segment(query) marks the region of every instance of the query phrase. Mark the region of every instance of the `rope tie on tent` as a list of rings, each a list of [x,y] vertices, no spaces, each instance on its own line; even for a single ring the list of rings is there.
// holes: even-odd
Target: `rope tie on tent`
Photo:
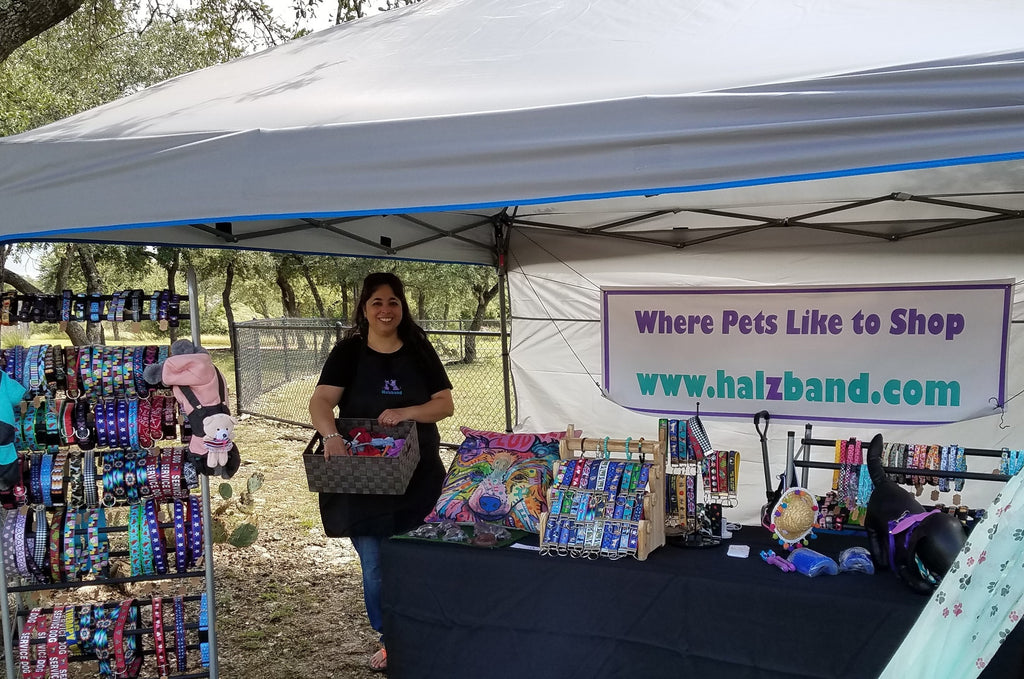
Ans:
[[[1004,417],[1005,419],[1005,404],[1024,393],[1023,389],[1013,396],[1007,399],[1001,405],[998,401],[997,397],[990,397],[989,402],[993,403],[994,408],[998,410],[1000,415],[998,426],[1001,429],[1006,429],[1010,427],[1005,424]]]

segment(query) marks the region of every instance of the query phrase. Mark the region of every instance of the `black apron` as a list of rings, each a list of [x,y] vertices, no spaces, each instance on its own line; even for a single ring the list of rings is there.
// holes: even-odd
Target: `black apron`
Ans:
[[[432,509],[440,493],[445,473],[439,454],[439,434],[436,424],[417,423],[420,460],[403,495],[384,495],[321,493],[319,497],[320,510],[325,532],[328,537],[387,536],[408,531],[422,524],[424,518]],[[392,354],[381,354],[363,345],[352,382],[344,391],[339,410],[341,418],[377,418],[385,409],[406,407],[426,403],[432,394],[423,376],[424,371],[414,353],[407,345]],[[346,438],[349,432],[341,431]]]

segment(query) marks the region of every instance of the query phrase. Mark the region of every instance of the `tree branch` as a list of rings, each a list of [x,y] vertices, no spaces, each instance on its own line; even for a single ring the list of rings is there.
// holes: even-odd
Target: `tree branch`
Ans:
[[[85,0],[9,0],[4,12],[0,12],[0,63],[6,60],[17,48],[59,23],[78,10],[85,4]]]

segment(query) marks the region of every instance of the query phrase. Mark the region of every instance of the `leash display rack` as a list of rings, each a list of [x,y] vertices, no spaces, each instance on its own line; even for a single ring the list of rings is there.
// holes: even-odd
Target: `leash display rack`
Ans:
[[[0,611],[2,620],[6,675],[10,679],[25,676],[15,668],[18,645],[16,641],[24,630],[30,609],[25,607],[22,593],[68,590],[85,587],[110,586],[144,582],[171,582],[189,579],[204,579],[204,592],[180,597],[182,603],[204,601],[204,606],[194,622],[184,623],[186,633],[200,635],[199,641],[184,644],[185,653],[192,652],[193,658],[202,655],[202,670],[171,674],[170,667],[158,667],[155,676],[182,679],[217,678],[219,673],[216,625],[216,605],[214,579],[209,476],[198,474],[202,520],[203,569],[164,573],[46,583],[10,585],[4,557],[4,541],[0,540]],[[140,657],[154,656],[156,639],[153,626],[145,627],[139,614],[135,629],[125,629],[123,635],[136,638],[136,652]],[[188,302],[189,314],[180,314],[175,320],[198,318],[198,289],[194,270],[190,265],[187,270],[188,295],[178,297],[175,301]],[[168,641],[172,630],[177,642],[176,616],[166,611],[159,627],[163,631],[164,643],[174,653],[181,649],[180,645]],[[77,602],[66,606],[100,605],[106,608],[119,607],[119,602]],[[128,525],[99,528],[98,533],[105,534],[128,532]],[[94,655],[68,655],[69,664],[97,660]],[[192,339],[195,346],[200,346],[198,324],[192,323]],[[151,600],[134,598],[135,609],[151,606]],[[175,527],[174,523],[160,522],[160,531]],[[110,557],[127,556],[128,551],[111,551]],[[32,645],[40,643],[49,645],[50,639],[32,639]],[[89,300],[99,299],[110,300],[118,296],[90,296]],[[10,611],[10,594],[15,598],[16,611]],[[205,630],[207,652],[201,648],[202,634]],[[40,609],[41,614],[52,614],[56,607]],[[136,676],[145,676],[147,669],[143,663]],[[58,676],[50,666],[43,671],[48,675]],[[151,642],[146,648],[142,641],[147,635]],[[116,671],[112,670],[111,676],[129,676]],[[174,597],[163,597],[169,604]],[[76,529],[78,535],[86,532],[82,529]],[[41,676],[38,666],[34,676]],[[60,676],[69,676],[66,670]]]
[[[801,487],[808,488],[809,469],[839,470],[843,466],[839,463],[810,460],[812,447],[828,447],[834,449],[836,444],[835,440],[812,438],[812,425],[808,423],[805,427],[804,435],[800,442],[800,447],[797,452],[794,445],[795,433],[790,431],[788,435],[786,478],[791,478],[796,467],[801,468]],[[1009,476],[999,473],[977,472],[887,466],[883,465],[882,469],[888,474],[894,474],[906,476],[921,476],[938,478],[1005,482],[1009,480]],[[1001,458],[1003,450],[964,448],[964,456],[993,458]]]
[[[666,458],[665,490],[666,500],[665,533],[668,538],[696,533],[698,529],[697,489],[700,472],[700,462],[693,460],[673,460],[671,455],[667,453]],[[675,439],[675,446],[686,446],[686,420],[675,420],[676,431],[673,431],[672,420],[661,418],[659,422],[659,436],[665,436],[668,441],[668,451],[670,454]],[[678,427],[684,427],[683,435],[679,434]],[[682,484],[683,493],[679,494],[679,484]]]
[[[643,497],[643,517],[639,520],[635,558],[643,562],[654,549],[665,546],[665,461],[667,450],[667,431],[659,430],[658,439],[645,439],[641,437],[624,439],[614,439],[602,437],[577,437],[575,428],[571,423],[559,445],[560,460],[556,464],[554,478],[558,479],[566,464],[571,461],[582,463],[588,460],[651,463],[646,490]],[[540,518],[540,544],[543,552],[546,544],[550,546],[556,544],[546,536],[549,512],[543,512]],[[548,506],[553,507],[560,488],[553,484],[548,492]]]

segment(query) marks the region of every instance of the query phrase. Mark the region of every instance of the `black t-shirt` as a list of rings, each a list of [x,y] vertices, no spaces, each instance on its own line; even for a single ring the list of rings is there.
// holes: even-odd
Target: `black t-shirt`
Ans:
[[[383,354],[370,349],[361,337],[344,339],[335,346],[324,365],[318,384],[344,388],[339,409],[339,417],[377,419],[383,410],[424,404],[435,393],[452,387],[440,359],[429,343],[419,352],[406,344],[393,353]],[[439,456],[439,434],[436,424],[417,423],[420,459],[404,495],[380,495],[320,493],[319,502],[325,532],[330,538],[364,535],[392,535],[416,527],[431,510],[440,492],[445,472]]]

